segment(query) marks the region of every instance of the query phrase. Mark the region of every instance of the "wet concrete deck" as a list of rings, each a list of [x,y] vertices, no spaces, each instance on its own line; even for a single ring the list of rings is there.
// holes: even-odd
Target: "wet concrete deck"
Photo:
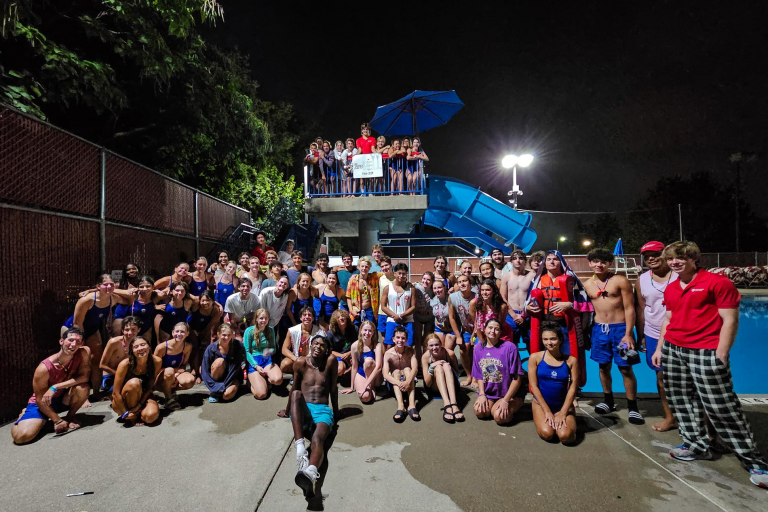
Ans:
[[[349,417],[341,421],[337,440],[329,456],[330,468],[323,491],[326,510],[371,512],[414,507],[427,511],[546,510],[705,511],[768,511],[768,493],[753,486],[733,455],[725,455],[714,461],[684,463],[669,458],[667,449],[679,443],[677,432],[657,433],[648,426],[633,426],[626,421],[626,409],[605,417],[597,417],[584,399],[578,412],[579,444],[570,448],[538,439],[531,419],[530,406],[526,404],[514,425],[503,427],[475,419],[468,404],[466,423],[450,425],[440,420],[441,401],[421,402],[423,421],[397,425],[390,420],[396,406],[391,398],[363,408],[354,396],[341,395],[340,403]],[[307,504],[293,482],[295,463],[289,420],[276,418],[276,412],[285,405],[285,397],[275,395],[262,403],[245,394],[230,404],[209,404],[203,389],[198,386],[180,397],[185,408],[166,416],[158,426],[125,428],[115,422],[115,414],[102,402],[81,416],[89,426],[60,438],[47,434],[31,445],[20,447],[12,445],[9,424],[0,429],[0,458],[3,462],[0,495],[3,510],[119,511],[141,509],[154,510],[301,511]],[[748,405],[746,409],[761,447],[768,446],[768,405]],[[640,401],[650,423],[657,419],[658,401]],[[65,494],[87,491],[95,494],[68,498]],[[462,406],[475,397],[462,390]]]

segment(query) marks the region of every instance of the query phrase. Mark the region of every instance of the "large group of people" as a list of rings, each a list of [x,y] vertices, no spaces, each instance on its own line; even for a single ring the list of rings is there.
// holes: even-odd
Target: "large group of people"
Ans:
[[[698,268],[699,250],[693,242],[647,243],[641,251],[648,268],[634,287],[626,278],[611,271],[612,253],[598,248],[587,255],[593,275],[582,282],[557,250],[527,255],[515,249],[507,262],[498,248],[476,269],[465,260],[456,276],[449,271],[447,258],[439,255],[417,282],[411,284],[408,265],[393,262],[377,244],[353,266],[353,255],[345,252],[340,266],[330,268],[327,254],[321,254],[313,267],[306,267],[303,253],[288,246],[282,256],[267,244],[262,232],[253,251],[233,260],[223,250],[212,265],[204,258],[178,264],[171,275],[156,280],[141,273],[135,264],[126,265],[119,284],[108,274],[100,275],[93,289],[83,291],[72,316],[63,322],[59,351],[42,362],[34,372],[32,397],[11,431],[17,445],[33,441],[50,419],[57,435],[81,428],[75,414],[93,398],[109,398],[120,422],[149,425],[159,419],[160,405],[171,411],[182,407],[176,393],[204,382],[212,404],[233,401],[242,389],[262,401],[291,374],[288,404],[279,414],[292,417],[299,468],[296,480],[309,499],[315,495],[338,418],[338,393],[356,394],[362,404],[371,404],[384,395],[394,396],[394,422],[421,421],[415,395],[419,379],[428,395],[442,399],[442,419],[449,424],[466,421],[457,396],[462,385],[474,393],[473,414],[501,425],[510,424],[531,393],[534,429],[543,440],[572,444],[577,440],[577,391],[586,382],[586,350],[597,365],[604,394],[593,410],[600,415],[616,411],[611,370],[613,363],[621,370],[630,424],[645,423],[638,405],[634,368],[645,349],[647,364],[656,374],[665,417],[652,427],[659,432],[678,428],[684,443],[670,451],[673,458],[686,461],[711,458],[711,439],[721,441],[737,455],[756,485],[768,486],[768,466],[759,453],[733,388],[728,357],[738,326],[739,293],[728,279]],[[524,372],[521,350],[528,351],[528,369]]]
[[[333,144],[319,136],[311,143],[303,162],[308,169],[308,177],[311,194],[332,196],[351,197],[367,194],[385,194],[396,195],[420,193],[423,189],[424,163],[430,160],[421,145],[421,139],[417,137],[387,140],[382,134],[375,139],[371,134],[371,126],[365,122],[361,127],[361,135],[356,139],[348,138],[344,141],[338,140]],[[355,178],[352,163],[354,155],[375,154],[382,154],[382,178]]]

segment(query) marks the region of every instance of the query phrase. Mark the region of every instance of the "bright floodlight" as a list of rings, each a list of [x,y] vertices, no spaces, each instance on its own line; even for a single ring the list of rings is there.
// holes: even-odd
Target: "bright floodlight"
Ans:
[[[584,240],[582,243],[583,246],[585,247],[589,247],[592,243],[592,241],[590,240]]]
[[[507,169],[509,169],[515,166],[518,162],[518,157],[515,155],[508,155],[503,158],[502,162],[502,166]]]
[[[480,254],[481,250],[480,248],[476,246],[475,248],[475,252],[476,254]]]
[[[567,240],[568,239],[564,236],[560,236],[559,239],[560,242],[563,242]]]
[[[524,168],[530,166],[533,160],[533,156],[529,154],[523,154],[517,159],[517,163],[519,166]]]

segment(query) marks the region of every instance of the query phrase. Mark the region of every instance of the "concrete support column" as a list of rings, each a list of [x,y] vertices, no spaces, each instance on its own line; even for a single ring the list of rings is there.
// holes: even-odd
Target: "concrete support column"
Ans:
[[[379,238],[378,221],[373,219],[360,219],[358,222],[358,256],[371,255],[372,246],[379,243]]]

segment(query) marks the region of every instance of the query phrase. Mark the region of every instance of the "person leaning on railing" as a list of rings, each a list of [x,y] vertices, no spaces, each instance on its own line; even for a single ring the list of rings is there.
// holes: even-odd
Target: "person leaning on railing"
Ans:
[[[421,191],[421,181],[422,163],[418,162],[430,161],[428,157],[421,147],[420,139],[416,137],[413,138],[412,146],[407,152],[408,167],[406,172],[407,186],[412,196],[415,191]]]
[[[336,186],[337,174],[335,164],[335,156],[331,148],[330,142],[326,140],[322,145],[322,149],[319,153],[320,171],[323,177],[323,188],[326,194],[336,193]]]
[[[310,191],[313,193],[323,193],[325,181],[321,167],[319,163],[320,159],[319,148],[317,143],[314,142],[310,144],[310,148],[308,154],[304,157],[304,164],[310,167],[309,175],[310,185]]]
[[[346,141],[346,149],[342,152],[340,161],[343,167],[344,174],[342,186],[342,194],[346,197],[353,197],[355,190],[355,180],[353,179],[352,166],[352,157],[358,153],[358,149],[354,147],[355,141],[349,137]]]
[[[372,148],[372,152],[382,154],[382,177],[374,180],[376,188],[381,192],[390,191],[390,189],[385,182],[384,176],[387,175],[389,167],[389,155],[388,153],[390,146],[386,144],[386,138],[383,136],[379,136],[376,140],[376,146]]]

